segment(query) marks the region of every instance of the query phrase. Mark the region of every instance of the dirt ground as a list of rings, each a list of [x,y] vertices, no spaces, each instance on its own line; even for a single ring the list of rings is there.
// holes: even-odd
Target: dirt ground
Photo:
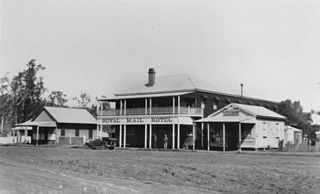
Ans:
[[[132,193],[320,193],[320,155],[304,155],[256,153],[227,153],[209,152],[169,151],[116,150],[93,150],[78,148],[56,147],[44,147],[0,146],[0,193]]]

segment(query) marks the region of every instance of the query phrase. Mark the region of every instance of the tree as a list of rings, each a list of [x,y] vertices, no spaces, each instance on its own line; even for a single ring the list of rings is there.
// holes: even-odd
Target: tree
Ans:
[[[51,106],[63,107],[68,100],[67,97],[67,95],[60,91],[52,91],[50,95],[48,97],[46,103],[46,105]]]
[[[309,139],[313,139],[315,136],[315,129],[311,124],[312,119],[311,118],[311,113],[305,112],[303,112],[303,107],[301,106],[299,101],[295,101],[293,102],[289,99],[286,100],[281,102],[280,102],[278,106],[278,113],[286,117],[287,117],[286,124],[289,125],[302,129],[304,136],[305,136]]]
[[[38,72],[46,68],[40,64],[36,64],[33,58],[26,66],[28,67],[22,71],[18,73],[18,75],[14,77],[11,83],[15,116],[15,123],[23,122],[34,117],[42,108],[45,102],[45,101],[42,97],[43,93],[47,90],[44,86],[43,78],[36,76]]]
[[[4,129],[8,129],[9,130],[14,123],[14,119],[13,114],[14,116],[13,102],[13,98],[10,86],[11,81],[8,76],[8,73],[7,73],[2,77],[0,79],[0,117],[1,127],[1,131],[2,133]]]
[[[79,109],[80,108],[88,108],[89,102],[90,104],[91,99],[90,95],[86,92],[81,92],[79,96],[80,97],[74,97],[73,100],[77,101]]]
[[[77,101],[78,105],[79,108],[83,108],[88,110],[92,115],[96,117],[97,115],[97,107],[96,103],[91,103],[91,99],[90,95],[86,92],[81,92],[80,96],[78,97],[74,97],[73,100]],[[106,104],[103,106],[107,107],[110,105]],[[97,97],[96,100],[97,102]]]

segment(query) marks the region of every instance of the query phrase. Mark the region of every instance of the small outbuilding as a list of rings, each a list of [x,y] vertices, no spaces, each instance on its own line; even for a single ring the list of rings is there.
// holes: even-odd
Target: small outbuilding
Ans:
[[[288,125],[285,126],[285,130],[284,143],[287,144],[297,144],[302,143],[302,130],[300,129],[298,129]]]
[[[245,104],[232,103],[203,119],[195,121],[196,124],[207,125],[207,134],[206,134],[208,150],[216,148],[222,148],[223,151],[244,148],[262,149],[269,148],[278,148],[280,141],[284,140],[285,117],[266,108],[260,106],[244,105]],[[195,124],[194,129],[194,136],[198,138],[194,142],[198,141],[200,133],[195,132],[197,127]]]
[[[33,119],[16,125],[14,129],[16,134],[18,134],[18,140],[27,139],[30,137],[31,143],[38,144],[84,144],[88,140],[97,138],[97,122],[95,118],[85,109],[70,108],[54,107],[46,107]],[[22,135],[26,138],[21,138]]]

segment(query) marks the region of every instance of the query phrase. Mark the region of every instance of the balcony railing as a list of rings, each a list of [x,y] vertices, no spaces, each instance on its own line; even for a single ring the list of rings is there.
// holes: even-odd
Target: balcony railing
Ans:
[[[201,116],[202,114],[202,109],[197,107],[198,108],[184,107],[180,107],[180,112],[178,112],[178,108],[176,106],[173,112],[173,107],[154,107],[152,108],[151,109],[151,115],[155,115],[172,114],[179,114],[194,115]],[[121,115],[120,113],[120,109],[114,109],[99,111],[99,116],[111,116],[130,115],[150,115],[150,108],[144,109],[146,108],[127,108],[124,112],[124,110],[121,111]]]

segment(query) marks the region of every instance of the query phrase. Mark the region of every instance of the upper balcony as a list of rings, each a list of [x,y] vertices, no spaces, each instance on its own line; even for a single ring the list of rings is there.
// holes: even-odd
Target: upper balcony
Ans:
[[[193,116],[202,116],[202,108],[198,107],[194,108],[190,107],[180,107],[180,112],[178,108],[179,107],[172,108],[174,107],[152,107],[150,111],[150,108],[132,108],[122,109],[122,111],[119,110],[121,109],[114,109],[104,110],[98,111],[98,116],[114,116],[133,115],[162,115],[177,114]]]

